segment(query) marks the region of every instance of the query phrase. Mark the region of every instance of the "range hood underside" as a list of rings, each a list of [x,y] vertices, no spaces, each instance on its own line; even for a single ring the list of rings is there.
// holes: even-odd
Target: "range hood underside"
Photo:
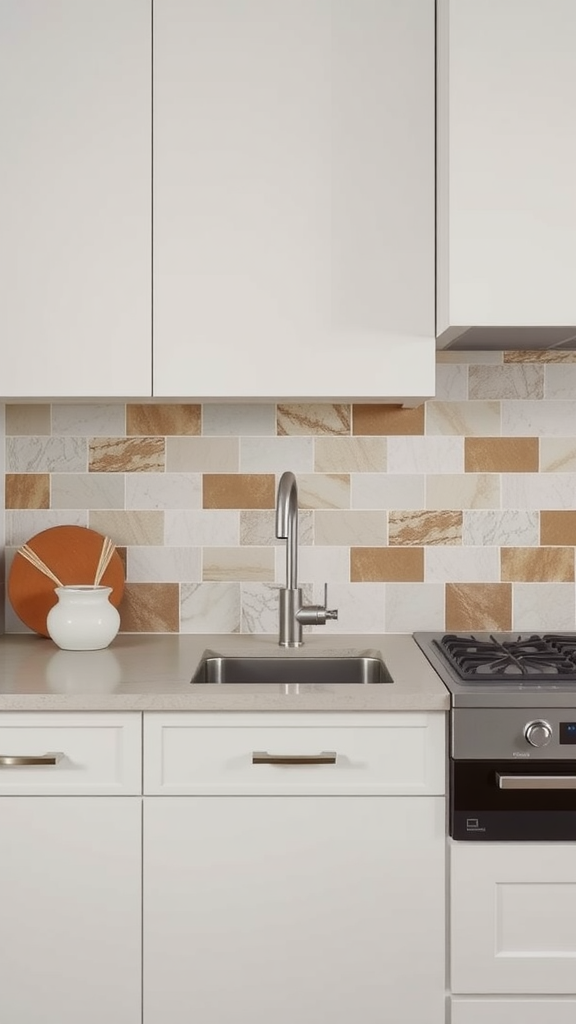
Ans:
[[[576,350],[576,325],[569,326],[534,326],[526,327],[518,326],[450,327],[437,338],[437,348],[441,350],[461,351],[564,350]]]

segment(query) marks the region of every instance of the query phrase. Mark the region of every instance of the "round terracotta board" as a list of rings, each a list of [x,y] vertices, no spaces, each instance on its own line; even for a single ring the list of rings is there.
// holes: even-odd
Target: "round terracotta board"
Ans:
[[[96,531],[83,527],[70,525],[53,527],[39,533],[30,539],[27,544],[65,585],[94,583],[96,570],[99,562],[104,536]],[[43,636],[47,636],[46,619],[48,612],[57,601],[54,582],[17,551],[13,559],[8,581],[8,596],[17,615],[30,628]],[[101,584],[112,587],[110,602],[117,607],[120,603],[124,589],[124,568],[119,553],[115,550],[101,580]]]

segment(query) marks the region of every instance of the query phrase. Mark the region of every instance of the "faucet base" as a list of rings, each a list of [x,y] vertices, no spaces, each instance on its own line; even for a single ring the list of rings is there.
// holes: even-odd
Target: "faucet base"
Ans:
[[[285,647],[298,647],[303,645],[302,632],[302,626],[296,616],[302,605],[302,588],[294,589],[280,589],[279,594],[279,645]]]

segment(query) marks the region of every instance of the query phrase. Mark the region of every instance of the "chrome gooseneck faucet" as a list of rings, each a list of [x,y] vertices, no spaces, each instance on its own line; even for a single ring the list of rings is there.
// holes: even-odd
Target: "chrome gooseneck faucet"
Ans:
[[[338,619],[338,611],[327,609],[327,584],[325,584],[324,606],[316,605],[303,606],[302,601],[302,589],[298,587],[298,493],[296,479],[292,472],[286,472],[281,475],[278,487],[276,507],[276,537],[287,540],[286,549],[286,586],[279,592],[279,645],[286,647],[297,647],[303,645],[302,632],[302,625],[324,625],[328,619]]]

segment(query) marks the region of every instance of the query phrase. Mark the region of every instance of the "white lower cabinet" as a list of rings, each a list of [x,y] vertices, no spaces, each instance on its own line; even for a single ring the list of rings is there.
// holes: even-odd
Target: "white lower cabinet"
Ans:
[[[191,1019],[213,1024],[250,1020],[250,1024],[293,1024],[297,1021],[375,1024],[443,1024],[445,1017],[445,891],[444,718],[443,714],[321,715],[145,715],[146,762],[144,817],[144,1024],[189,1024]],[[311,759],[322,753],[326,763],[273,763],[279,758]]]
[[[576,1019],[576,999],[522,998],[499,999],[472,997],[470,998],[455,998],[452,1002],[451,1024],[573,1024]]]

